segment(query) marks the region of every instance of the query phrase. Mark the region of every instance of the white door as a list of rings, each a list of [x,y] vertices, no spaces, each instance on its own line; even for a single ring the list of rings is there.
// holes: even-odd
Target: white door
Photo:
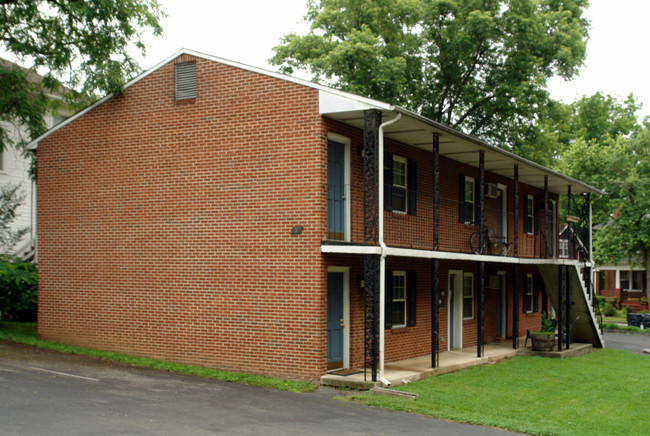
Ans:
[[[462,281],[463,273],[459,270],[450,270],[448,282],[448,349],[457,348],[462,348],[463,307],[463,300]]]

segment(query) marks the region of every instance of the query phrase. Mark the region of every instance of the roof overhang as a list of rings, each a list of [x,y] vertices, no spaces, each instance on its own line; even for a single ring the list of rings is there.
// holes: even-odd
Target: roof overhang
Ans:
[[[363,129],[363,111],[375,109],[381,112],[383,121],[387,121],[401,114],[401,120],[384,128],[385,137],[429,152],[433,151],[433,133],[438,134],[440,155],[474,167],[479,167],[479,151],[484,151],[484,167],[486,171],[512,179],[514,175],[514,164],[518,165],[519,181],[544,190],[544,178],[548,177],[549,193],[566,194],[570,185],[572,193],[588,193],[604,195],[605,192],[580,181],[556,172],[498,147],[493,146],[477,137],[465,134],[444,124],[428,119],[401,107],[389,105],[355,96],[335,90],[320,90],[320,115],[359,129]]]

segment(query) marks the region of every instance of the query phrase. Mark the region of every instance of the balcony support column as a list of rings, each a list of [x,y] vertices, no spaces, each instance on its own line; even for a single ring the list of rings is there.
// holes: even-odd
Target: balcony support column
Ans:
[[[553,242],[549,241],[550,235],[550,227],[551,223],[549,217],[550,219],[549,199],[548,176],[544,176],[544,230],[545,234],[543,239],[544,241],[544,250],[543,257],[547,258],[553,252],[550,248],[550,244],[548,244]]]
[[[481,261],[478,264],[478,315],[477,338],[477,357],[481,358],[484,354],[484,324],[485,302],[485,262]],[[485,234],[484,230],[485,226],[484,219],[484,192],[485,182],[484,159],[484,152],[480,150],[479,155],[479,214],[478,218],[479,240],[479,247],[483,247]]]
[[[513,192],[514,214],[514,239],[513,243],[514,247],[514,256],[517,257],[519,253],[518,252],[519,226],[519,168],[518,164],[514,164],[514,188]]]
[[[587,206],[588,210],[587,225],[587,257],[586,261],[589,261],[593,266],[592,241],[592,217],[591,198],[589,193],[585,194],[585,199]],[[592,285],[593,275],[591,266],[587,266],[585,269],[585,284],[587,288],[587,291],[592,303],[592,307],[595,307],[595,292],[593,291],[594,287]]]
[[[513,264],[513,287],[512,285],[513,293],[513,322],[512,343],[513,349],[519,349],[519,315],[520,311],[519,304],[519,264]]]
[[[431,335],[432,339],[431,350],[431,367],[436,369],[439,365],[439,314],[440,292],[440,259],[431,259],[431,268],[432,280],[431,287],[432,299],[431,304],[432,316]]]
[[[436,369],[439,365],[439,316],[440,294],[440,263],[439,259],[432,259],[431,264],[432,281],[431,286],[431,336],[432,340],[431,349],[431,367]],[[439,250],[439,212],[440,201],[439,178],[440,176],[439,135],[435,132],[433,135],[433,216],[433,250]]]
[[[374,245],[378,244],[379,238],[379,214],[384,212],[379,210],[379,169],[379,127],[381,123],[381,112],[374,110],[364,111],[363,151],[364,169],[363,179],[364,243]],[[370,367],[373,382],[377,381],[379,358],[379,300],[381,275],[380,270],[380,255],[364,255],[364,370]]]
[[[558,305],[557,309],[558,325],[558,351],[562,351],[564,336],[564,304],[565,306],[564,297],[564,285],[565,269],[564,265],[558,265]]]

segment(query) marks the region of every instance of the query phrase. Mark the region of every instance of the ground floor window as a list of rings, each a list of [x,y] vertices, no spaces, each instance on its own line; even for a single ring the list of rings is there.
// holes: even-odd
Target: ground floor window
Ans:
[[[406,276],[406,272],[402,271],[393,271],[393,275],[392,292],[393,296],[392,301],[392,327],[402,327],[406,326],[406,282],[407,284]]]
[[[533,313],[533,275],[529,273],[526,277],[524,292],[523,301],[523,313]]]
[[[463,319],[473,319],[474,315],[474,288],[473,273],[465,273],[463,276]]]

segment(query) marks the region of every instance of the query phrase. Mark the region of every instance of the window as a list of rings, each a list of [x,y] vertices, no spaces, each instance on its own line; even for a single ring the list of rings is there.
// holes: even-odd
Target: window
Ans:
[[[637,290],[644,290],[643,279],[643,271],[629,271],[620,271],[620,289]]]
[[[525,233],[529,234],[533,234],[534,230],[534,197],[530,195],[527,195],[525,204],[524,225],[524,229]]]
[[[465,273],[463,276],[463,319],[473,319],[474,315],[474,290],[473,273]]]
[[[526,279],[523,300],[523,313],[533,313],[533,274],[527,274]]]
[[[564,258],[568,258],[569,256],[569,241],[565,239],[560,239],[559,242],[559,257]]]
[[[459,222],[466,224],[475,224],[476,220],[476,213],[475,208],[476,200],[475,179],[471,177],[461,175],[459,181]]]
[[[620,271],[620,288],[623,289],[629,289],[630,287],[630,271]]]
[[[406,278],[406,273],[403,271],[394,271],[393,274],[392,301],[392,327],[404,327],[406,324],[406,285],[407,287]]]
[[[384,210],[414,215],[416,214],[417,198],[417,169],[416,162],[403,157],[394,155],[389,152],[385,152],[384,157]]]
[[[406,159],[397,156],[393,156],[392,171],[393,178],[392,197],[393,212],[399,212],[406,213],[407,200],[406,196],[407,186],[407,163]]]
[[[643,282],[643,271],[633,271],[632,274],[632,285],[631,289],[639,290],[643,290],[644,289]]]

